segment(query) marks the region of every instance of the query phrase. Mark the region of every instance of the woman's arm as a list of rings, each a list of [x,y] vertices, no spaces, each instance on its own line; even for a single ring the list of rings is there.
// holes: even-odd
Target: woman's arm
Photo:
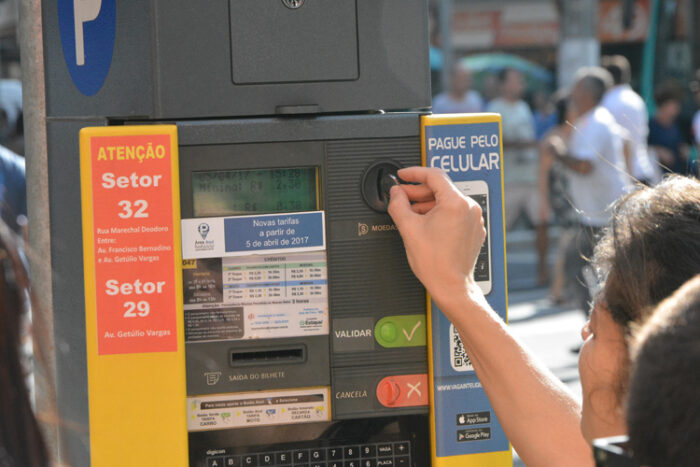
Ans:
[[[415,167],[399,171],[401,179],[420,184],[392,187],[389,211],[401,233],[412,269],[431,294],[432,298],[460,332],[466,351],[504,429],[517,452],[528,466],[593,466],[591,451],[580,431],[580,406],[559,380],[531,355],[510,333],[506,325],[490,307],[473,278],[473,270],[485,233],[480,207],[472,200],[462,195],[441,170]]]

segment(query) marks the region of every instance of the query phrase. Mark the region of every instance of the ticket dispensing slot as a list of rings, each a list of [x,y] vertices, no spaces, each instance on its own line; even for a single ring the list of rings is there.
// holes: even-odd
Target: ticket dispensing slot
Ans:
[[[232,350],[230,354],[231,367],[257,365],[264,365],[286,363],[304,363],[306,360],[306,345],[296,345],[282,348],[266,348],[239,350]]]

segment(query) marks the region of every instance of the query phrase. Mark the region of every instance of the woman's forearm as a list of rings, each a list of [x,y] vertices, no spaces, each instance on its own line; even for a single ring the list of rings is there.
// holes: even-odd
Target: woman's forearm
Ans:
[[[447,305],[446,313],[462,336],[463,343],[477,374],[506,433],[518,453],[528,467],[547,466],[593,466],[593,460],[590,447],[583,438],[580,429],[580,406],[564,385],[525,348],[511,333],[503,321],[478,294],[467,294],[454,303]]]

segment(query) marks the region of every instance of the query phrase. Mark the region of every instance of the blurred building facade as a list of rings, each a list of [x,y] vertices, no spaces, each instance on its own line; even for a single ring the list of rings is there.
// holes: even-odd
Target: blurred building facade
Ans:
[[[652,30],[655,55],[649,58],[656,81],[671,77],[681,82],[688,82],[694,70],[700,66],[700,31],[695,31],[693,25],[700,24],[700,3],[693,0],[601,0],[595,1],[547,0],[504,0],[497,2],[482,0],[430,0],[434,16],[446,5],[452,10],[449,37],[454,57],[460,57],[485,52],[506,52],[528,59],[548,69],[557,75],[560,67],[566,67],[567,56],[561,57],[560,45],[567,36],[566,10],[578,2],[584,8],[594,8],[594,38],[599,44],[599,55],[616,54],[625,55],[632,63],[634,87],[639,86],[645,57],[645,44]],[[437,29],[433,35],[436,47],[441,48],[439,22],[434,20],[430,23]],[[625,22],[626,11],[630,14]]]

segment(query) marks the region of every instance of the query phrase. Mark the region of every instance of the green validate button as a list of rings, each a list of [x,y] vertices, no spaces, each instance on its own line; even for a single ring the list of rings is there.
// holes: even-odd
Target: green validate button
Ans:
[[[426,315],[399,315],[380,318],[375,327],[375,336],[378,343],[382,346],[388,348],[422,346],[426,345]]]

